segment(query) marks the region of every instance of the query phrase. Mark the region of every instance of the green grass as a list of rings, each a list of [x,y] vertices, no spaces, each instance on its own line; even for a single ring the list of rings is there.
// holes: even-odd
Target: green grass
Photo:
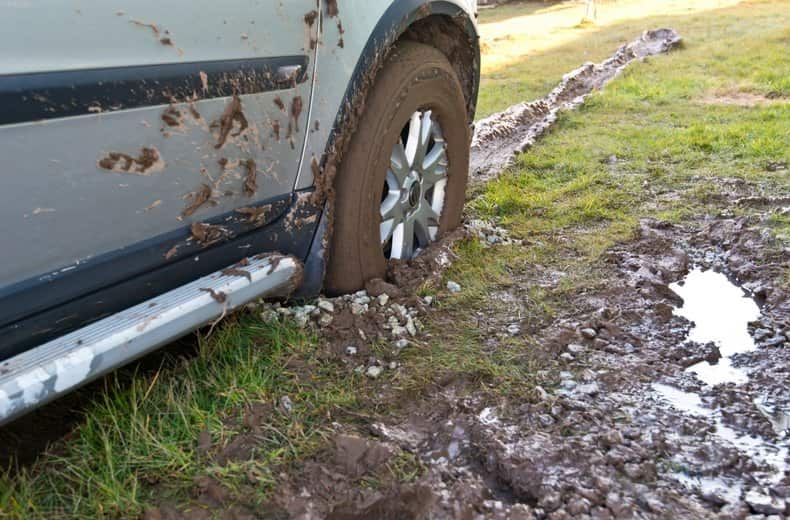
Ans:
[[[198,356],[186,360],[167,355],[160,370],[123,383],[111,383],[87,409],[84,422],[70,438],[20,474],[0,477],[0,517],[24,518],[134,516],[161,502],[188,505],[195,477],[211,476],[249,502],[264,503],[276,487],[278,471],[314,454],[327,439],[332,421],[395,413],[401,401],[416,400],[447,378],[465,381],[467,391],[529,400],[534,385],[549,382],[556,363],[535,338],[541,327],[563,310],[567,296],[603,283],[598,273],[602,254],[616,242],[631,239],[638,218],[651,215],[680,222],[721,208],[726,178],[746,182],[754,192],[772,195],[790,192],[788,171],[770,172],[764,167],[768,161],[790,161],[790,106],[784,101],[750,108],[709,103],[717,94],[737,92],[790,97],[790,65],[786,58],[790,33],[790,15],[784,2],[754,1],[736,7],[682,17],[635,20],[612,26],[585,28],[579,38],[484,76],[480,98],[481,116],[547,93],[564,73],[588,59],[601,59],[646,27],[670,24],[685,38],[684,49],[634,65],[576,112],[563,114],[557,125],[504,176],[476,189],[466,212],[474,218],[498,218],[526,246],[499,246],[493,251],[470,239],[457,245],[458,259],[445,275],[465,287],[459,295],[447,295],[438,287],[424,286],[421,293],[441,293],[440,311],[426,323],[430,338],[402,354],[403,371],[385,376],[392,389],[383,402],[376,395],[382,381],[372,382],[346,368],[318,360],[321,341],[289,324],[265,324],[252,314],[240,315],[223,324],[210,339],[200,338]],[[496,348],[487,347],[476,314],[507,313],[507,305],[490,301],[490,291],[510,289],[524,295],[524,324],[534,332],[521,339],[504,337]],[[207,428],[218,451],[245,432],[244,410],[253,405],[269,410],[251,460],[220,465],[198,451],[198,437]],[[421,472],[420,462],[401,453],[385,469],[399,481],[413,481]],[[564,273],[556,287],[541,287],[520,283],[536,268]],[[769,221],[770,229],[786,244],[790,243],[790,218],[777,215]],[[497,16],[513,16],[535,6],[517,4],[498,11]],[[289,415],[277,406],[284,395],[295,403]],[[392,399],[393,392],[409,399]]]
[[[272,468],[309,454],[321,440],[322,421],[328,411],[356,403],[355,377],[338,378],[332,367],[293,365],[294,358],[309,359],[317,341],[290,324],[264,325],[248,314],[220,328],[211,340],[199,339],[199,355],[185,362],[175,358],[166,359],[163,369],[151,376],[134,378],[132,384],[112,385],[93,404],[83,424],[65,446],[63,454],[49,456],[38,465],[14,478],[0,479],[0,511],[5,515],[20,517],[48,517],[55,511],[73,517],[138,516],[150,502],[187,497],[195,477],[209,475],[230,489],[253,485],[262,501],[275,483]],[[257,404],[269,408],[253,461],[216,466],[197,451],[197,439],[202,431],[208,430],[218,451],[240,432],[246,407]],[[289,396],[295,406],[290,414],[282,413],[277,406],[283,396]],[[310,379],[299,371],[309,370]]]

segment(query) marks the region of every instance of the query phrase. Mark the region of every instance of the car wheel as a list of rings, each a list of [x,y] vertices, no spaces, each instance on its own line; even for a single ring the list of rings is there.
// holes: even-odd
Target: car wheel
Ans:
[[[337,174],[332,239],[325,283],[328,293],[341,293],[359,290],[370,279],[384,277],[387,261],[391,259],[409,260],[442,234],[457,227],[461,220],[468,174],[470,131],[465,99],[461,85],[446,57],[432,46],[405,41],[395,48],[377,76]]]

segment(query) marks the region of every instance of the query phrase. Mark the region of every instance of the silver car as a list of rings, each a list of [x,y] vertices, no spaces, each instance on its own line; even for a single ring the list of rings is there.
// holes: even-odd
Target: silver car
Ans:
[[[294,294],[304,297],[358,290],[370,279],[384,276],[388,259],[408,259],[460,221],[468,170],[469,144],[479,81],[479,52],[474,0],[229,0],[214,2],[136,0],[120,10],[104,0],[10,0],[0,5],[0,221],[0,424],[7,421],[207,323],[256,298]]]

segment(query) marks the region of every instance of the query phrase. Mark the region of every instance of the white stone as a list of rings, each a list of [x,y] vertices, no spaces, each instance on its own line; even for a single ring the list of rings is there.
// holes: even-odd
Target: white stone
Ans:
[[[568,344],[567,349],[570,353],[574,354],[578,354],[582,353],[585,349],[585,347],[581,345],[575,344]]]
[[[417,334],[417,330],[412,318],[410,316],[407,320],[405,328],[411,336],[416,336]]]
[[[329,313],[333,313],[335,312],[335,308],[334,304],[330,301],[326,300],[320,300],[318,303],[318,308],[319,308]]]
[[[383,368],[378,366],[369,366],[366,372],[366,375],[371,378],[374,379],[378,378],[382,373],[383,372]]]
[[[774,498],[770,495],[764,494],[756,490],[751,490],[745,494],[744,500],[749,506],[755,512],[767,515],[776,515],[784,513],[786,506],[784,502]]]
[[[453,281],[448,281],[447,284],[447,289],[452,293],[460,293],[462,290],[461,286],[457,283]]]

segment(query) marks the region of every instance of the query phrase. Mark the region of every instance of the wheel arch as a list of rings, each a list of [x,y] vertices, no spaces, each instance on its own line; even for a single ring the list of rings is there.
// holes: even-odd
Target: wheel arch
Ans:
[[[452,65],[461,83],[466,97],[468,116],[471,123],[475,113],[479,88],[480,58],[479,38],[474,23],[462,9],[454,14],[451,6],[458,7],[448,2],[434,2],[428,6],[435,6],[426,17],[427,10],[423,9],[416,19],[405,28],[394,43],[405,40],[414,41],[432,46],[442,52]]]
[[[357,119],[364,108],[367,91],[390,52],[401,41],[414,41],[434,46],[447,57],[461,81],[466,99],[468,121],[471,125],[476,110],[480,75],[480,52],[479,37],[473,15],[456,0],[395,0],[378,21],[356,65],[331,131],[324,154],[312,172],[315,191],[314,202],[323,207],[317,231],[305,261],[304,282],[294,296],[303,298],[318,295],[322,290],[328,257],[328,246],[332,233],[331,203],[333,198],[334,173],[345,152],[350,130],[355,128]]]

